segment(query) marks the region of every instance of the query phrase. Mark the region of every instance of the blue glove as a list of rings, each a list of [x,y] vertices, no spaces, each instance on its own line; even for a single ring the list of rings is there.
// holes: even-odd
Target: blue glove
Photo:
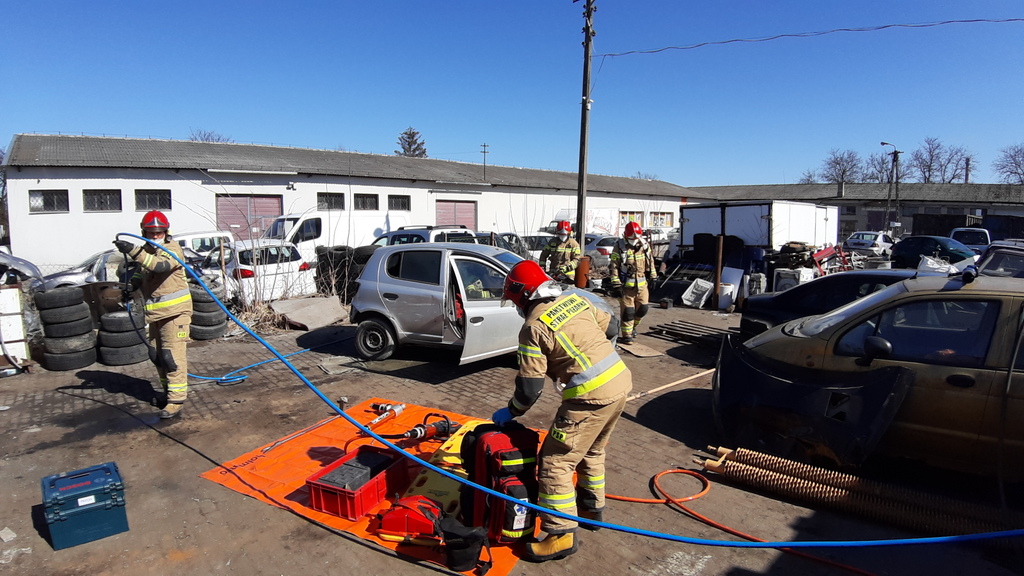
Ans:
[[[507,406],[496,411],[491,417],[491,420],[497,425],[501,426],[509,422],[515,418]]]

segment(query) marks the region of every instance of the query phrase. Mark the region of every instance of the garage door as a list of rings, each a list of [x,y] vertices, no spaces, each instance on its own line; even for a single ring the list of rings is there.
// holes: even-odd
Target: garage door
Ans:
[[[246,240],[260,237],[273,219],[282,214],[283,201],[281,196],[271,195],[264,196],[254,195],[217,195],[217,219],[218,229],[232,232],[240,240]]]
[[[470,201],[437,201],[435,204],[436,225],[463,225],[471,229],[476,230],[476,202]]]

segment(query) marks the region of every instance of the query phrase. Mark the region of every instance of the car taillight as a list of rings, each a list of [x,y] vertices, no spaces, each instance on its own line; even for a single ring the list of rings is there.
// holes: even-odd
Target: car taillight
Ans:
[[[876,242],[874,242],[871,244],[871,248],[878,248],[879,246],[880,245]]]
[[[304,262],[299,266],[299,271],[307,271],[311,269],[311,267],[308,262]]]
[[[232,272],[235,279],[253,278],[256,276],[253,270],[247,269],[236,269]]]
[[[605,256],[609,256],[611,253],[611,249],[603,247],[600,247],[596,249],[599,253]]]

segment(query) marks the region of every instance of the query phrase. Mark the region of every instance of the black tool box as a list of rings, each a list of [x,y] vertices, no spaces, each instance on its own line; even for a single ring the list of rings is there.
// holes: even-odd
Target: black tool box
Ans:
[[[124,484],[116,463],[110,462],[84,469],[47,476],[41,480],[43,502],[45,509],[45,518],[49,528],[53,548],[57,550],[76,546],[128,530],[124,493]]]

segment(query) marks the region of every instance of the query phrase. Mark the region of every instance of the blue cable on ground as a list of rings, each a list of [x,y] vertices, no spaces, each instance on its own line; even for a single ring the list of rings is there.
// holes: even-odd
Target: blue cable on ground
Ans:
[[[517,499],[464,479],[453,473],[438,467],[407,452],[363,425],[347,414],[312,384],[302,373],[271,345],[241,322],[214,296],[214,298],[230,319],[254,338],[279,360],[315,394],[340,416],[356,427],[363,433],[412,461],[448,478],[482,491],[490,495],[549,515],[636,535],[689,544],[718,547],[753,548],[812,548],[835,547],[868,547],[955,543],[1024,536],[1024,529],[1018,529],[952,536],[873,540],[835,541],[786,541],[742,542],[689,537],[658,532],[593,520],[584,519]],[[212,297],[212,291],[176,255],[150,240],[127,233],[118,233],[149,242],[168,253],[186,269]]]

